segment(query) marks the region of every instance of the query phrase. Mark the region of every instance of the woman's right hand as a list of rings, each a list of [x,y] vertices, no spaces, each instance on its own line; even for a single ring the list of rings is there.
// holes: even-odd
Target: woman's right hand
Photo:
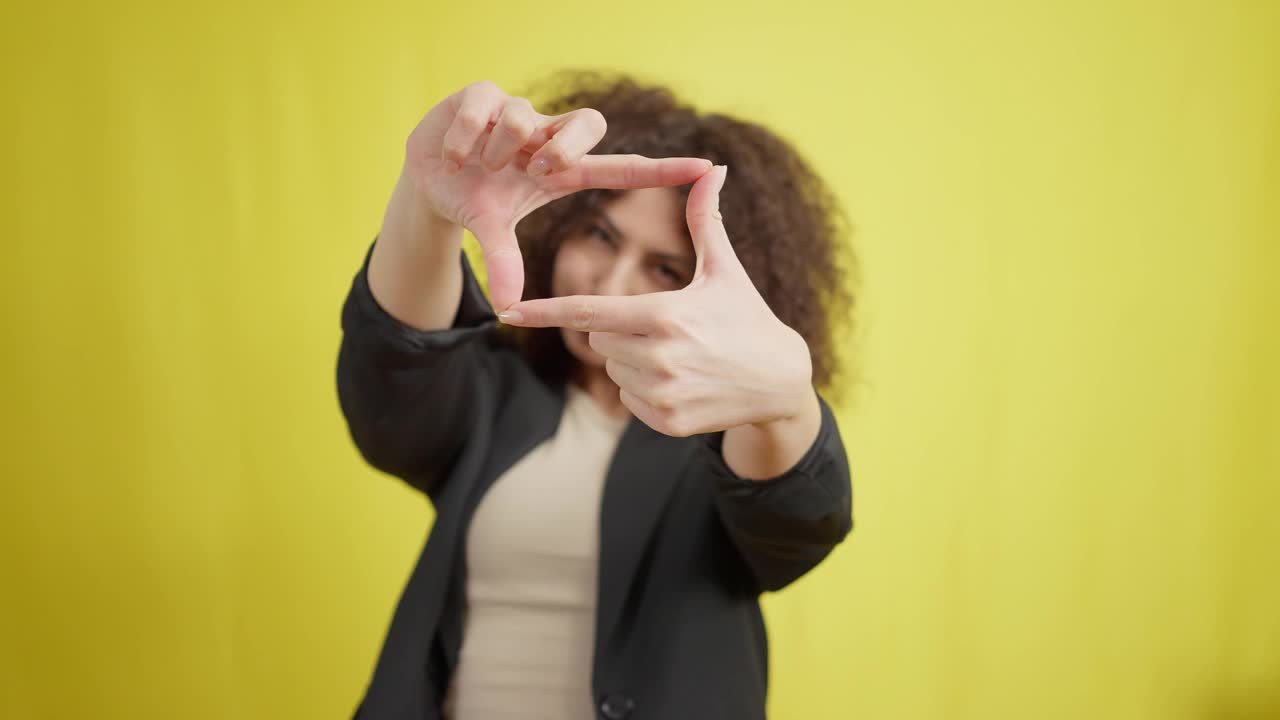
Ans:
[[[601,113],[589,107],[554,116],[541,115],[526,98],[509,96],[492,82],[482,81],[464,87],[432,108],[415,128],[406,142],[406,167],[419,197],[424,198],[439,217],[472,231],[482,247],[494,306],[500,311],[521,300],[524,280],[523,263],[515,233],[516,223],[532,211],[553,200],[587,188],[629,189],[690,184],[712,168],[711,161],[693,158],[651,159],[636,155],[586,155],[605,135],[606,123]]]

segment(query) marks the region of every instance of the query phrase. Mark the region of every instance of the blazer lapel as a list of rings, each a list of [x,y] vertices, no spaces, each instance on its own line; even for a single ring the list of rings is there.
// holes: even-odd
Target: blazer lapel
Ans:
[[[621,437],[606,477],[601,510],[599,584],[596,635],[597,653],[612,634],[633,583],[634,577],[659,518],[689,457],[696,447],[696,443],[665,435],[653,429],[637,418],[633,418]]]
[[[565,407],[566,391],[563,385],[524,385],[525,395],[512,399],[506,413],[499,417],[489,442],[489,451],[476,481],[462,497],[461,505],[452,512],[438,513],[436,522],[453,522],[446,535],[451,538],[453,566],[447,601],[449,607],[438,627],[443,643],[445,658],[450,672],[456,667],[461,646],[465,618],[467,571],[465,559],[467,543],[467,532],[472,518],[483,496],[499,476],[535,447],[555,434]]]
[[[664,435],[634,417],[623,432],[607,472],[601,506],[596,626],[597,650],[611,636],[620,616],[646,548],[664,508],[697,442]],[[510,412],[495,428],[495,436],[508,442],[495,442],[480,478],[457,517],[455,552],[462,557],[466,549],[465,529],[484,492],[497,477],[532,448],[556,432],[566,399],[564,387],[556,387],[539,402],[521,403],[519,411]],[[448,667],[455,668],[462,638],[462,616],[456,612],[447,614],[441,628]],[[454,599],[459,610],[464,602],[465,560],[460,558],[454,568]]]

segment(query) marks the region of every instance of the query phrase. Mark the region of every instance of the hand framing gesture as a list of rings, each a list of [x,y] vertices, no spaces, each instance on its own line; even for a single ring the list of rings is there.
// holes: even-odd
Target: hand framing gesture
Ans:
[[[774,315],[751,281],[731,245],[718,208],[718,198],[728,170],[721,165],[701,177],[690,191],[686,214],[697,257],[694,279],[681,290],[626,296],[568,296],[519,302],[499,316],[510,324],[531,327],[561,327],[588,332],[590,346],[606,358],[606,372],[619,387],[621,401],[642,421],[662,433],[680,437],[750,424],[762,425],[801,414],[813,400],[811,355],[804,339]]]
[[[585,108],[554,116],[541,115],[526,98],[509,96],[492,82],[482,81],[463,88],[432,108],[411,134],[406,144],[408,168],[417,188],[440,217],[470,230],[480,243],[488,271],[490,290],[495,308],[503,309],[520,300],[524,281],[523,261],[515,234],[516,223],[538,207],[571,193],[590,188],[623,189],[683,185],[694,181],[711,169],[710,161],[692,158],[651,159],[635,155],[586,155],[605,136],[606,120],[597,110]]]

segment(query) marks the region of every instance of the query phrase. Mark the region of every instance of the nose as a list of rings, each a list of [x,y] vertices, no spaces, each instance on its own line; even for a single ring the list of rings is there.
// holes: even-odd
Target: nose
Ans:
[[[627,295],[627,278],[629,273],[625,259],[615,259],[600,270],[597,276],[594,294],[599,295]]]

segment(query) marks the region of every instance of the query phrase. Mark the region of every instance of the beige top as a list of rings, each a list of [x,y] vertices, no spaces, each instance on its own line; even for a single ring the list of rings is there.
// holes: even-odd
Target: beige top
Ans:
[[[565,409],[555,435],[533,449],[493,482],[478,505],[467,532],[467,602],[459,661],[445,699],[444,713],[446,720],[583,720],[596,717],[591,687],[594,650],[599,547],[599,519],[604,480],[617,444],[631,418],[609,416],[584,389],[569,383]]]

